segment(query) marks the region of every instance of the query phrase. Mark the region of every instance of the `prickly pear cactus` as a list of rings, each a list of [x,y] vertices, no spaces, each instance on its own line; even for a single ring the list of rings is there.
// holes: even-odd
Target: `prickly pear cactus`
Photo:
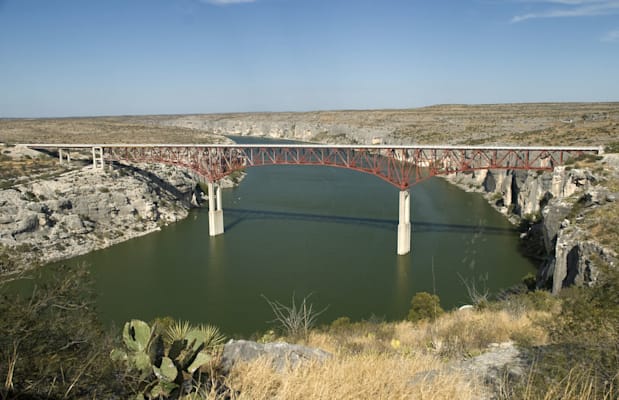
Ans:
[[[193,350],[199,350],[204,344],[204,336],[202,332],[198,329],[192,329],[186,334],[185,339],[187,340],[187,344],[189,347],[190,345]]]
[[[167,335],[173,338],[171,342],[163,338],[156,325],[152,328],[145,322],[138,320],[132,320],[124,325],[123,332],[123,342],[126,349],[114,349],[110,355],[113,360],[124,363],[132,369],[140,371],[142,382],[139,396],[143,399],[168,398],[182,396],[195,390],[194,381],[196,371],[212,362],[214,358],[211,353],[217,344],[223,342],[223,337],[215,327],[203,326],[194,329],[188,324],[180,324],[181,329],[175,329],[174,335]]]
[[[196,356],[192,363],[187,367],[187,371],[191,374],[192,374],[198,369],[203,366],[207,365],[209,363],[213,360],[213,357],[209,354],[204,351],[200,351]]]
[[[141,352],[146,351],[151,337],[151,329],[147,323],[139,320],[132,320],[129,322],[125,323],[123,331],[123,341],[129,350],[135,352]]]
[[[171,359],[167,357],[163,357],[160,367],[153,366],[153,370],[156,376],[161,380],[167,382],[174,382],[178,375],[178,370],[174,363]]]

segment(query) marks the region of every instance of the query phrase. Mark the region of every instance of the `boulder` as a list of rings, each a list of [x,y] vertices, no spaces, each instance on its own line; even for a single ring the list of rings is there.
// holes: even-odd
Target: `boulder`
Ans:
[[[278,343],[266,343],[264,344],[251,341],[241,340],[232,340],[225,344],[222,359],[222,366],[225,371],[229,371],[232,366],[237,362],[242,361],[250,361],[264,356],[272,360],[272,364],[275,369],[280,370],[288,365],[294,367],[303,362],[312,360],[323,361],[331,357],[331,354],[320,349],[312,348],[300,345],[290,344],[284,342]]]
[[[31,202],[26,205],[27,209],[36,213],[47,213],[48,211],[47,206],[43,203],[35,202]]]
[[[46,203],[49,210],[53,212],[57,212],[65,210],[69,210],[72,208],[72,204],[70,200],[66,199],[59,199],[55,200],[51,200]]]
[[[33,213],[26,213],[18,215],[17,228],[13,231],[13,235],[15,235],[35,231],[39,226],[39,219],[37,214]]]
[[[137,212],[135,208],[131,205],[129,203],[118,208],[118,216],[123,217],[134,216]]]
[[[14,217],[10,215],[0,215],[0,225],[12,223],[15,221]]]
[[[66,228],[70,231],[77,232],[81,232],[84,228],[83,222],[79,216],[75,214],[71,214],[63,217],[62,222]]]
[[[464,373],[468,373],[473,377],[481,377],[485,386],[490,389],[485,398],[496,398],[490,393],[500,393],[505,384],[505,380],[512,381],[520,381],[525,378],[529,363],[524,354],[512,342],[499,343],[489,345],[488,351],[480,355],[460,363],[456,368],[460,370]]]

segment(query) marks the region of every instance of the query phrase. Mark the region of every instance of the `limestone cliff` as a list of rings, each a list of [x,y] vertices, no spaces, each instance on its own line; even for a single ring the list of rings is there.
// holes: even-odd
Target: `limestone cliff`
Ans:
[[[600,178],[595,176],[588,168],[564,167],[556,167],[552,172],[539,173],[532,171],[500,170],[479,171],[449,175],[447,179],[466,190],[482,192],[494,206],[514,223],[526,220],[532,224],[522,238],[539,241],[544,250],[545,259],[539,270],[538,285],[551,287],[554,293],[571,284],[581,285],[592,284],[599,273],[598,268],[600,263],[614,266],[617,262],[617,251],[616,247],[601,244],[590,232],[585,223],[587,211],[614,202],[615,196],[609,189],[600,184]]]
[[[368,127],[342,121],[337,122],[322,118],[320,115],[312,115],[305,118],[292,118],[286,113],[264,115],[256,114],[249,118],[235,118],[231,116],[223,116],[219,118],[211,118],[207,116],[194,116],[174,117],[159,122],[163,126],[189,128],[199,131],[204,131],[218,135],[249,136],[264,137],[272,139],[279,139],[344,144],[368,144],[375,140],[382,142],[391,132],[390,128],[378,126]]]
[[[148,172],[137,167],[117,167],[104,173],[85,168],[66,172],[51,179],[38,179],[0,191],[0,244],[11,256],[14,266],[8,265],[8,258],[0,258],[0,272],[4,273],[16,266],[28,268],[36,264],[69,258],[111,245],[158,229],[163,225],[180,220],[187,216],[195,185],[193,177],[178,169],[161,165],[151,165]]]

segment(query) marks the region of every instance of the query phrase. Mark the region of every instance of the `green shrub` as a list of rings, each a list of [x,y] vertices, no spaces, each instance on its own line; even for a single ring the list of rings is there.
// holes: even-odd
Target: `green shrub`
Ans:
[[[490,196],[489,200],[495,202],[503,199],[503,193],[501,192],[493,192]]]
[[[610,153],[619,153],[619,142],[611,142],[613,143],[609,143],[605,148],[605,152]]]
[[[533,291],[536,287],[537,281],[535,274],[531,273],[527,273],[522,279],[522,283],[526,286],[529,291]]]
[[[411,299],[411,307],[409,311],[408,318],[409,321],[417,321],[426,319],[432,321],[445,312],[440,305],[440,300],[438,296],[425,292],[419,292]]]
[[[593,154],[584,153],[574,157],[572,157],[568,159],[564,162],[565,165],[569,165],[574,164],[577,162],[595,162],[600,160],[604,157]]]
[[[332,330],[333,329],[339,329],[347,327],[350,325],[351,321],[349,317],[344,316],[338,318],[332,322],[330,326]]]
[[[232,182],[236,185],[239,183],[243,176],[244,172],[244,170],[238,170],[233,172],[229,175]]]

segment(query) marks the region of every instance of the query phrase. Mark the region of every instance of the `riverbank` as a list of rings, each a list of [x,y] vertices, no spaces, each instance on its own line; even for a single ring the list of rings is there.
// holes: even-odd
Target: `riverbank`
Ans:
[[[1,273],[14,272],[34,266],[74,257],[149,233],[187,216],[193,189],[192,178],[177,169],[157,166],[149,167],[149,172],[135,168],[122,166],[104,173],[94,172],[87,167],[62,173],[51,179],[38,179],[0,191],[0,240],[10,264],[0,266]]]
[[[619,222],[619,205],[616,200],[619,196],[619,154],[608,154],[596,158],[586,157],[580,160],[575,160],[550,172],[540,173],[532,171],[479,171],[453,174],[444,178],[466,191],[482,193],[489,203],[508,218],[511,222],[524,228],[521,238],[529,252],[539,260],[538,286],[550,289],[556,294],[563,288],[575,284],[581,286],[594,284],[604,266],[616,267],[619,259],[619,236],[616,227]]]
[[[617,393],[617,301],[599,301],[617,298],[617,274],[613,283],[596,291],[581,289],[562,299],[541,291],[511,295],[503,301],[484,303],[475,308],[442,312],[431,303],[419,304],[414,309],[418,314],[409,321],[384,322],[377,319],[355,322],[343,317],[323,326],[292,332],[282,325],[254,338],[258,341],[232,340],[221,346],[206,348],[208,366],[192,374],[178,374],[184,380],[195,379],[185,388],[190,391],[210,383],[200,398],[217,400],[224,391],[236,399],[333,399],[373,399],[430,397],[434,399],[550,399],[567,397],[573,399],[615,398]],[[168,356],[170,347],[157,339],[169,332],[185,336],[189,329],[188,323],[160,317],[148,323],[152,329],[136,331],[134,340],[150,344],[135,351],[127,330],[104,333],[96,321],[95,309],[88,301],[92,285],[87,268],[81,265],[57,268],[51,281],[25,298],[0,297],[0,321],[5,329],[0,338],[0,355],[9,362],[0,365],[0,374],[8,382],[0,390],[0,396],[11,399],[26,395],[65,397],[70,393],[89,398],[132,398],[151,391],[161,377],[149,371],[142,373],[132,365],[133,357],[123,357],[119,350],[137,352],[160,343]],[[156,352],[145,351],[148,368],[155,363]],[[606,316],[608,323],[589,324],[597,320],[599,312]]]
[[[437,398],[555,398],[567,393],[578,399],[596,398],[598,392],[615,398],[616,375],[603,375],[616,372],[617,286],[601,286],[594,290],[572,290],[556,297],[540,292],[510,298],[500,304],[480,304],[481,309],[449,312],[434,321],[413,322],[382,322],[375,316],[371,321],[336,323],[321,330],[313,330],[307,340],[296,340],[331,352],[337,356],[324,364],[314,363],[305,368],[276,371],[263,359],[237,366],[227,382],[241,393],[239,398],[272,398],[275,394],[287,398],[360,398],[392,398],[396,393],[406,397],[432,394]],[[611,199],[617,192],[617,156],[597,161],[583,160],[556,172],[563,189],[535,213],[529,206],[540,205],[537,196],[553,189],[554,174],[487,173],[481,183],[488,200],[497,207],[520,217],[532,216],[539,219],[540,245],[562,250],[547,261],[555,260],[553,271],[559,271],[557,260],[565,260],[565,270],[574,272],[570,277],[587,277],[599,272],[600,255],[617,248],[617,202]],[[109,381],[97,378],[109,361],[109,341],[90,341],[78,327],[93,327],[91,319],[74,326],[54,320],[61,330],[51,334],[49,321],[20,309],[11,314],[2,310],[2,318],[15,314],[17,323],[2,323],[12,335],[2,335],[1,356],[16,366],[15,381],[19,389],[61,394],[82,390],[102,397],[99,388]],[[17,233],[21,239],[46,231],[48,237],[55,228],[66,227],[65,215],[86,195],[94,205],[90,219],[97,218],[99,204],[113,202],[112,193],[125,193],[126,186],[137,185],[136,197],[124,198],[136,209],[137,215],[148,215],[149,207],[135,206],[147,196],[158,197],[155,186],[138,184],[143,176],[111,171],[109,178],[92,175],[92,171],[77,169],[57,170],[52,176],[19,184],[19,208],[36,217],[36,223],[22,225],[36,229]],[[131,296],[116,303],[127,309],[136,298],[144,298],[160,313],[166,313],[172,297],[188,299],[187,293],[213,293],[211,298],[189,299],[183,306],[213,304],[217,309],[231,303],[216,291],[225,280],[234,281],[235,302],[248,291],[241,282],[258,283],[272,257],[259,264],[254,257],[243,264],[251,264],[252,271],[234,280],[214,268],[207,277],[205,263],[216,267],[216,258],[210,258],[204,263],[206,252],[200,247],[199,255],[183,263],[198,265],[199,276],[186,273],[175,265],[162,288],[154,288],[147,272],[129,278],[124,271],[114,273],[113,296],[118,297],[120,275],[131,287]],[[41,296],[50,303],[39,316],[56,317],[57,313],[81,315],[92,309],[69,297],[67,303],[56,303],[57,296]],[[376,294],[376,280],[357,267],[354,280],[348,275],[332,286],[349,287],[352,281],[367,281],[372,283],[362,288],[368,303],[362,306],[369,311],[383,296]],[[84,183],[70,199],[72,205],[47,216],[44,206],[48,209],[70,192],[58,186],[59,191],[43,189],[48,183],[74,185],[76,181]],[[486,392],[487,374],[475,367],[474,373],[462,372],[475,361],[492,371],[491,392]],[[125,220],[143,226],[155,222],[154,229],[165,223],[160,211],[159,221],[134,216]],[[512,358],[507,364],[489,365],[486,357],[498,352]],[[233,312],[225,311],[239,320],[254,314],[244,306]],[[149,292],[136,295],[134,288],[137,281],[147,281]],[[268,254],[274,243],[255,235],[260,247]],[[44,359],[25,350],[47,348],[49,358]],[[403,282],[410,270],[397,265],[398,282]],[[40,336],[24,335],[24,329],[38,325]],[[182,287],[183,296],[169,295],[169,286]],[[76,353],[90,347],[98,358],[93,364],[93,355]],[[0,215],[13,217],[19,215],[7,207]],[[170,171],[162,170],[156,175],[167,182]],[[40,303],[25,300],[25,307],[39,308]],[[92,223],[77,214],[83,229]],[[117,384],[119,374],[116,369],[109,382]],[[94,231],[77,233],[75,237],[89,237]],[[506,264],[509,257],[496,257],[497,263]],[[25,387],[37,377],[38,387]],[[415,273],[414,281],[421,280],[420,267]],[[16,231],[15,219],[5,224]],[[225,244],[220,240],[208,242],[217,247]],[[602,248],[588,246],[593,241],[603,244]],[[516,375],[509,363],[525,373]],[[565,278],[553,278],[561,287]],[[469,190],[482,190],[473,182]],[[268,335],[265,340],[274,341],[278,336]],[[206,312],[205,322],[215,314]],[[79,287],[73,275],[68,280]],[[297,250],[310,247],[304,242]],[[116,206],[104,210],[115,213]],[[9,374],[0,367],[2,377]],[[41,247],[47,242],[41,235]],[[292,272],[297,281],[300,273]],[[323,274],[337,270],[324,269]],[[583,280],[586,287],[592,280]],[[281,273],[276,280],[281,285]],[[312,218],[306,214],[297,217]]]
[[[108,164],[105,171],[94,171],[78,159],[71,165],[60,166],[54,158],[27,149],[5,148],[3,154],[7,166],[12,162],[13,167],[23,161],[33,166],[42,165],[48,167],[30,179],[15,177],[0,192],[0,274],[7,275],[31,269],[37,266],[74,257],[108,247],[159,230],[164,226],[186,218],[190,208],[198,206],[202,203],[202,192],[197,184],[198,179],[188,172],[175,167],[158,164]],[[241,177],[235,177],[234,181],[227,178],[222,186],[231,187],[237,184]]]
[[[540,104],[462,105],[445,105],[405,110],[334,111],[295,113],[258,113],[203,115],[106,117],[71,119],[12,119],[0,120],[0,140],[11,141],[89,142],[95,134],[99,142],[130,142],[222,143],[228,141],[222,134],[310,141],[325,143],[357,143],[361,144],[394,143],[494,144],[513,143],[535,145],[600,145],[617,146],[616,138],[619,133],[619,103],[546,103]],[[492,171],[472,174],[458,174],[448,180],[466,190],[483,192],[490,203],[517,225],[522,221],[536,221],[542,217],[542,204],[557,203],[547,210],[570,210],[576,202],[577,193],[589,193],[599,203],[594,190],[591,194],[589,188],[597,185],[598,180],[590,171],[570,167],[548,174]],[[539,258],[553,257],[556,250],[554,235],[558,230],[557,219],[565,213],[548,211],[548,219],[552,220],[549,232],[541,235],[542,247],[548,251]],[[132,236],[114,237],[114,232],[108,232],[104,241],[116,243]],[[138,230],[151,231],[157,227],[140,227],[141,221],[137,221]],[[554,268],[546,268],[546,277],[553,273]],[[593,168],[607,169],[601,164]],[[572,231],[580,224],[572,224]],[[41,218],[40,225],[48,224]],[[19,183],[26,184],[27,178]]]

